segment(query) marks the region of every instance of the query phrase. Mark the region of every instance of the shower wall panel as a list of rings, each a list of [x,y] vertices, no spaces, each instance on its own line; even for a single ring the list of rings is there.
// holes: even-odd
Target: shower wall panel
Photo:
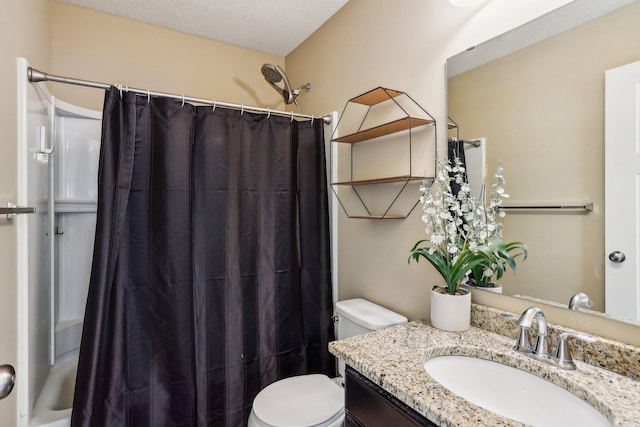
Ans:
[[[97,180],[100,147],[101,119],[100,113],[57,101],[55,121],[55,170],[54,174],[55,186],[55,281],[56,296],[55,311],[55,354],[58,358],[79,347],[83,319],[91,267],[96,220]]]
[[[32,84],[27,81],[28,62],[23,58],[18,58],[18,188],[17,205],[36,207],[36,214],[22,215],[10,220],[16,222],[18,237],[18,376],[21,386],[17,387],[18,403],[18,427],[36,426],[43,420],[34,410],[54,372],[59,364],[65,365],[77,358],[79,344],[92,259],[96,212],[98,159],[100,146],[101,113],[65,103],[54,98],[43,83]]]

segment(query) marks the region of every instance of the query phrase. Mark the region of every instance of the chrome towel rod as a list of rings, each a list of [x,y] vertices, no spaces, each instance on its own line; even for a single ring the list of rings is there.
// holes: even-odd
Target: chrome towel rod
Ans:
[[[308,115],[297,113],[274,110],[266,108],[223,102],[214,100],[154,91],[143,89],[130,88],[123,85],[115,85],[125,91],[132,92],[140,95],[165,97],[189,102],[207,105],[217,106],[225,108],[250,112],[264,114],[273,115],[310,120],[318,119],[322,119],[325,124],[331,124],[331,115],[318,116]],[[114,85],[72,78],[53,75],[28,67],[27,74],[29,82],[33,83],[47,81],[76,85],[101,89],[107,89]]]
[[[462,140],[457,138],[451,137],[449,137],[448,140],[450,142],[462,142],[463,144],[470,145],[477,148],[481,146],[481,140],[476,139],[474,140]]]
[[[476,148],[481,146],[481,141],[479,140],[460,140],[465,144],[470,145]]]
[[[16,215],[21,214],[31,214],[36,212],[36,207],[19,207],[12,203],[8,203],[6,207],[0,207],[0,215],[6,215],[7,219],[13,219]]]
[[[531,205],[526,205],[504,206],[503,209],[506,210],[530,211],[535,210],[578,210],[588,212],[592,212],[594,208],[593,202],[589,202],[584,204],[579,205],[561,204],[553,204]]]

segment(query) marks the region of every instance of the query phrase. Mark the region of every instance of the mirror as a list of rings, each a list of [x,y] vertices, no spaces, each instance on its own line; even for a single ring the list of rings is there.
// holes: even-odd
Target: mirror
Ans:
[[[504,224],[504,241],[521,240],[529,246],[529,259],[518,264],[516,275],[508,273],[500,280],[505,294],[547,301],[567,307],[571,297],[578,292],[587,293],[594,303],[590,309],[603,313],[605,306],[604,269],[605,265],[604,204],[604,105],[605,71],[640,59],[640,1],[576,0],[519,28],[459,54],[447,60],[448,114],[458,127],[449,130],[449,136],[467,140],[486,138],[486,154],[489,182],[499,162],[503,166],[510,206],[585,206],[592,203],[593,209],[508,209]]]

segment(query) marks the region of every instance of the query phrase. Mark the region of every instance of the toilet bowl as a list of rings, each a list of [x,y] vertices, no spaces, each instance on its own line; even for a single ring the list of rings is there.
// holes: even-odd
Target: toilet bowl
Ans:
[[[287,378],[274,382],[260,391],[254,400],[247,427],[338,427],[344,425],[344,390],[339,379],[332,379],[322,374],[311,374]],[[338,319],[337,338],[343,339],[407,322],[407,318],[397,313],[363,299],[358,298],[338,302],[335,307]],[[344,362],[339,361],[339,375],[344,376]]]

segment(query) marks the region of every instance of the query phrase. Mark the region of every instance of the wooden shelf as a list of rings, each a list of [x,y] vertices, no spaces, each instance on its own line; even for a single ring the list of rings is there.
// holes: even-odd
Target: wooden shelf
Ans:
[[[379,87],[353,98],[348,101],[351,102],[369,106],[372,106],[385,101],[404,94],[404,92],[394,90],[381,87]]]
[[[433,120],[411,117],[404,117],[391,122],[390,122],[371,128],[334,139],[334,142],[350,143],[352,144],[403,131],[413,128],[434,123]]]
[[[392,183],[399,182],[422,181],[428,177],[422,176],[414,176],[404,175],[402,176],[397,176],[391,177],[379,178],[360,180],[347,181],[335,182],[331,185],[364,185],[371,184]]]

